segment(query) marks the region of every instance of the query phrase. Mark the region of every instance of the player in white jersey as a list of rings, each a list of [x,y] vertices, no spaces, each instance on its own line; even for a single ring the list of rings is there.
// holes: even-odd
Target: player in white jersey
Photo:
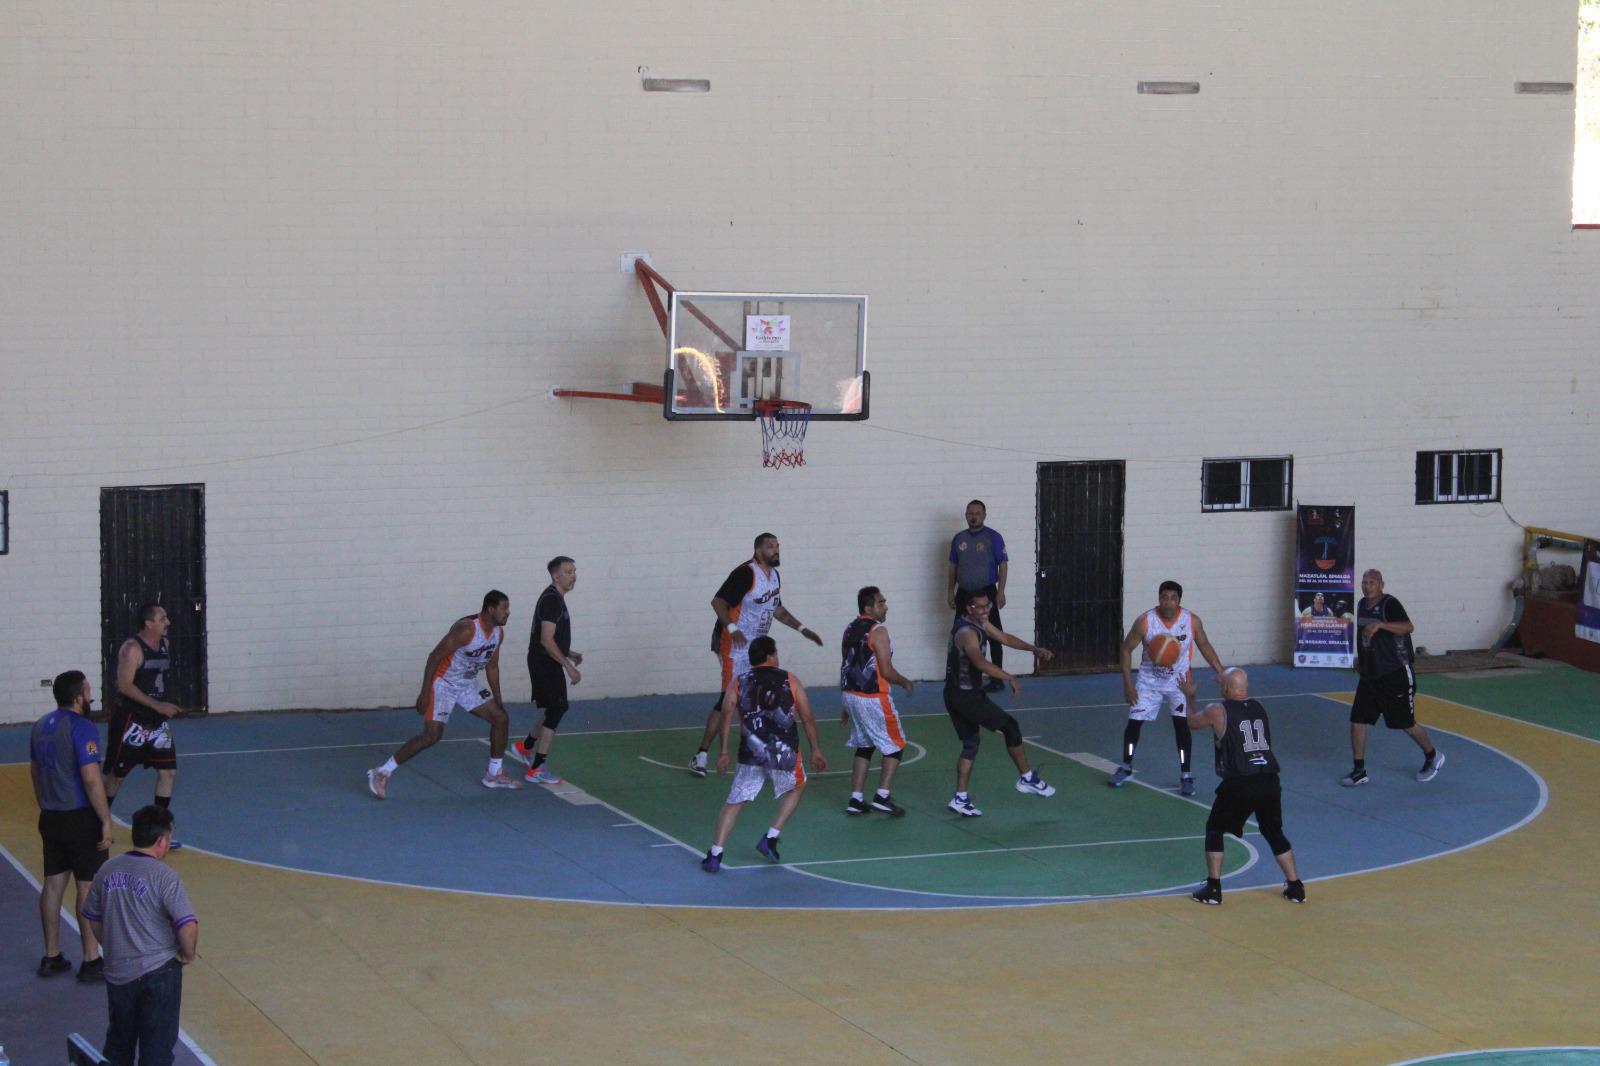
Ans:
[[[717,620],[711,639],[711,649],[718,657],[720,668],[719,693],[725,691],[731,681],[750,673],[749,641],[767,635],[774,617],[820,647],[822,639],[786,610],[781,602],[780,555],[780,545],[777,536],[769,532],[755,537],[753,557],[731,572],[710,602]],[[709,712],[699,748],[689,764],[690,771],[700,777],[706,776],[708,752],[719,733],[722,719],[722,701],[720,697]]]
[[[1156,720],[1164,703],[1170,704],[1180,766],[1180,793],[1188,797],[1195,793],[1191,759],[1192,742],[1185,697],[1179,685],[1190,674],[1192,650],[1198,649],[1220,679],[1225,669],[1206,636],[1200,617],[1181,607],[1182,587],[1176,581],[1162,581],[1158,591],[1158,606],[1141,614],[1133,624],[1119,650],[1125,698],[1130,705],[1130,714],[1123,738],[1123,761],[1106,783],[1119,788],[1134,775],[1133,760],[1143,723]],[[1158,664],[1151,646],[1162,636],[1177,643],[1177,660],[1167,665]],[[1143,645],[1143,654],[1136,685],[1131,675],[1132,650]]]
[[[440,741],[449,718],[458,707],[488,721],[490,728],[490,757],[482,786],[494,789],[520,789],[522,784],[503,772],[502,761],[508,738],[508,719],[501,696],[498,661],[506,623],[510,617],[509,597],[496,589],[485,594],[480,613],[457,620],[429,655],[416,708],[423,717],[423,730],[403,745],[387,762],[367,772],[369,789],[378,799],[385,799],[388,779],[401,764]]]

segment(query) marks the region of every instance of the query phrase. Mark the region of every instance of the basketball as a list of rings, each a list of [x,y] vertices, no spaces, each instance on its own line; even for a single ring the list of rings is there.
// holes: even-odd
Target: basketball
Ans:
[[[1163,634],[1155,637],[1147,644],[1145,653],[1147,660],[1158,666],[1169,667],[1175,665],[1180,657],[1181,649],[1180,643],[1170,636]]]

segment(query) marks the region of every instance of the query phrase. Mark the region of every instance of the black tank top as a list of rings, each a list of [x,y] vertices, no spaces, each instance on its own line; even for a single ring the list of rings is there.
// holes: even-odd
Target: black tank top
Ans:
[[[134,640],[138,643],[143,653],[143,662],[134,675],[133,684],[143,694],[158,701],[167,701],[166,674],[171,664],[168,642],[164,637],[157,648],[152,648],[135,635]],[[148,708],[124,698],[121,703],[131,714],[135,722],[141,725],[159,725],[166,722],[167,718]]]
[[[977,633],[981,648],[984,634],[982,628],[963,616],[957,619],[951,631],[948,647],[945,687],[969,691],[981,689],[986,677],[975,667],[966,653],[958,646],[957,638],[964,628]]]
[[[1271,748],[1270,726],[1264,706],[1254,699],[1224,700],[1222,704],[1226,717],[1226,726],[1222,736],[1215,741],[1216,771],[1219,778],[1226,779],[1279,773],[1279,766]]]
[[[875,653],[869,640],[872,630],[881,623],[868,616],[861,616],[852,622],[844,632],[841,647],[842,658],[840,684],[843,691],[872,695],[880,693],[880,679]]]
[[[798,741],[798,719],[788,672],[780,668],[761,666],[740,678],[738,707],[743,733],[737,760],[740,764],[760,766],[772,770],[793,771],[797,761]]]

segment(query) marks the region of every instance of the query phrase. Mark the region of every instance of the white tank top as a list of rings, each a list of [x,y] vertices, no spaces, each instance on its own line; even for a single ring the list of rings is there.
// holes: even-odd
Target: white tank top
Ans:
[[[758,564],[750,562],[754,580],[751,588],[741,601],[737,624],[748,641],[768,634],[776,608],[781,604],[780,591],[781,582],[777,568],[773,568],[770,573],[765,573]]]
[[[1187,609],[1180,608],[1178,615],[1169,626],[1162,618],[1157,608],[1146,611],[1146,631],[1143,642],[1145,654],[1140,669],[1162,675],[1171,675],[1180,677],[1188,673],[1190,667],[1192,646],[1191,615]],[[1149,646],[1152,640],[1161,635],[1169,636],[1178,641],[1180,648],[1179,658],[1173,666],[1165,667],[1157,665],[1149,653]]]
[[[498,626],[486,632],[478,616],[470,616],[466,619],[473,623],[473,636],[466,645],[454,651],[444,663],[438,678],[451,683],[464,682],[475,679],[484,666],[491,660],[503,639],[503,628]]]

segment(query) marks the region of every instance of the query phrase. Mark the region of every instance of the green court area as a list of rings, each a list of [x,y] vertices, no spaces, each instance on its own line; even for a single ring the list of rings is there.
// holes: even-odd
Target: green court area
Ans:
[[[1418,695],[1434,696],[1600,741],[1600,675],[1563,664],[1546,662],[1533,669],[1484,673],[1475,677],[1422,676],[1418,684]]]
[[[831,771],[811,776],[804,799],[783,834],[783,862],[807,874],[860,885],[970,897],[1028,898],[1118,894],[1191,885],[1200,857],[1206,808],[1171,794],[1144,787],[1106,788],[1104,771],[1030,747],[1030,754],[1059,791],[1052,798],[1024,795],[1014,789],[1015,771],[1000,745],[987,739],[973,776],[971,794],[984,816],[967,818],[947,809],[959,745],[951,730],[921,729],[894,784],[894,797],[909,813],[898,819],[881,814],[845,815],[851,751],[838,741],[834,722],[820,724]],[[570,784],[699,851],[708,845],[715,816],[725,802],[731,776],[695,778],[684,765],[698,740],[699,729],[573,734],[561,739],[560,766]],[[753,845],[769,824],[776,804],[767,791],[746,806],[727,846],[725,869],[766,864]],[[1250,860],[1249,850],[1229,837],[1224,872],[1235,872]],[[878,762],[875,758],[866,791],[875,786]]]

